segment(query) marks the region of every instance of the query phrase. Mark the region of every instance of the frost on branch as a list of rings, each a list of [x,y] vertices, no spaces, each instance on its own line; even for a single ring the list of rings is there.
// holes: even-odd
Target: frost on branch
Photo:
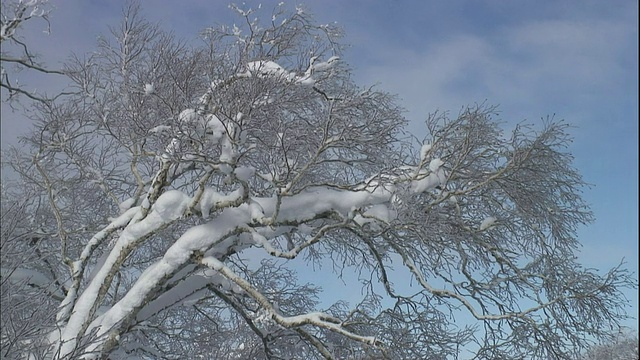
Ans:
[[[22,95],[31,100],[47,103],[62,95],[67,95],[67,92],[61,92],[54,96],[48,95],[21,82],[20,72],[27,71],[34,73],[46,74],[65,75],[64,71],[51,69],[42,64],[37,54],[37,49],[33,49],[25,40],[22,35],[25,27],[42,26],[44,35],[49,33],[49,22],[48,17],[51,11],[51,7],[47,0],[7,0],[2,2],[0,17],[0,42],[2,49],[0,53],[0,87],[2,91],[3,101],[12,102]]]
[[[144,89],[145,96],[146,95],[150,95],[154,93],[154,85],[152,84],[145,84]]]
[[[308,11],[278,7],[262,21],[256,19],[265,9],[235,9],[242,21],[202,32],[203,45],[188,47],[142,19],[132,5],[111,39],[102,39],[86,61],[77,59],[67,64],[79,92],[53,107],[39,107],[41,120],[29,138],[30,154],[14,153],[9,163],[20,176],[15,195],[3,201],[3,298],[17,306],[18,314],[3,315],[3,324],[21,324],[31,307],[42,306],[42,320],[30,337],[1,328],[14,353],[51,358],[163,358],[440,359],[462,355],[462,349],[473,349],[479,359],[540,358],[569,355],[624,317],[619,290],[632,281],[621,267],[601,276],[575,263],[576,227],[591,220],[591,215],[578,195],[583,183],[565,150],[568,140],[563,122],[548,121],[539,129],[522,125],[505,135],[489,107],[470,107],[454,118],[436,113],[426,120],[426,137],[420,144],[404,136],[405,119],[393,96],[373,88],[356,86],[341,55],[338,29],[313,24]],[[322,283],[348,281],[349,297],[327,305]],[[328,271],[309,277],[317,267]],[[9,297],[9,285],[19,290]]]
[[[494,217],[488,217],[484,219],[480,225],[479,230],[482,231],[487,229],[491,227],[495,224],[496,220],[496,218]]]

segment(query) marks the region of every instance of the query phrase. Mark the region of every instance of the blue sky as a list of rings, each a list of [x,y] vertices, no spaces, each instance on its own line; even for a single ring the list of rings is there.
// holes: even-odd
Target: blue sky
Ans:
[[[586,266],[607,270],[625,257],[628,267],[637,273],[638,259],[638,2],[634,0],[592,1],[430,1],[316,0],[305,3],[320,23],[338,22],[346,31],[345,42],[351,44],[343,59],[353,66],[355,78],[362,85],[380,83],[380,88],[398,95],[411,121],[410,129],[421,138],[421,125],[427,114],[436,110],[450,110],[454,115],[463,105],[485,102],[500,105],[501,119],[511,124],[527,119],[533,122],[552,114],[573,124],[575,141],[570,149],[575,157],[575,165],[593,187],[584,194],[597,219],[595,223],[580,230],[579,235],[584,247],[580,256]],[[56,8],[51,15],[51,36],[42,35],[42,23],[24,32],[35,50],[54,68],[73,51],[80,54],[93,48],[97,35],[106,32],[106,25],[118,23],[122,1],[96,1],[65,0],[52,2]],[[144,15],[186,39],[194,39],[198,31],[205,27],[228,22],[232,15],[225,1],[183,1],[142,1]],[[3,105],[2,114],[2,148],[14,143],[16,135],[25,130],[28,123]],[[41,88],[55,87],[56,79],[25,77],[27,84]],[[638,296],[636,291],[628,291],[632,315],[638,316]],[[269,9],[278,1],[262,1],[263,8]],[[249,7],[257,7],[258,2],[247,2]],[[627,324],[635,327],[635,320]]]

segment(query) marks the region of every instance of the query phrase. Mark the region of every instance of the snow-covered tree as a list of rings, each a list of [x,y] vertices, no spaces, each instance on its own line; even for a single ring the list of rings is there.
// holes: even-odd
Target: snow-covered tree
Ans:
[[[580,359],[587,360],[636,360],[640,359],[639,344],[638,333],[622,328],[618,333],[610,337],[609,341],[594,346]]]
[[[341,55],[340,30],[331,25],[316,25],[304,8],[250,11],[231,6],[240,17],[235,25],[205,29],[200,46],[187,45],[141,18],[137,5],[126,7],[122,23],[91,52],[68,63],[65,70],[75,85],[74,94],[55,102],[40,102],[35,129],[25,140],[32,152],[13,154],[10,165],[21,177],[10,198],[3,195],[3,299],[19,299],[15,316],[38,310],[39,325],[26,335],[14,330],[18,320],[2,318],[3,357],[110,359],[333,359],[441,359],[458,355],[483,359],[566,358],[579,352],[601,330],[625,317],[620,290],[632,283],[624,268],[616,268],[602,276],[577,264],[575,228],[592,220],[579,194],[585,183],[571,164],[565,123],[548,120],[539,128],[521,125],[505,135],[490,106],[474,106],[451,118],[445,113],[428,116],[424,141],[418,142],[404,133],[405,120],[392,95],[355,84]],[[322,265],[334,268],[337,282],[343,272],[356,272],[362,283],[352,287],[361,300],[322,306],[319,284],[300,283],[296,275]]]
[[[58,266],[51,254],[57,250],[55,242],[47,242],[43,233],[28,220],[34,220],[29,211],[38,208],[39,197],[24,186],[16,190],[8,188],[3,183],[2,194],[2,207],[0,215],[1,226],[0,231],[0,302],[2,309],[0,313],[1,326],[0,335],[1,358],[25,358],[29,355],[36,359],[42,359],[47,352],[48,346],[41,339],[46,338],[55,324],[50,315],[55,312],[55,307],[66,297],[55,270]]]

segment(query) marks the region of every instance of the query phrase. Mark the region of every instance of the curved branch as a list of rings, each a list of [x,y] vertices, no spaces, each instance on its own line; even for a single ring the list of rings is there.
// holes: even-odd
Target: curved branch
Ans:
[[[287,317],[281,315],[264,295],[250,284],[217,259],[213,257],[205,257],[200,260],[200,263],[216,271],[235,283],[257,302],[264,309],[270,313],[271,319],[281,326],[288,328],[297,328],[306,325],[310,325],[326,329],[358,342],[380,348],[382,344],[375,337],[358,335],[342,327],[342,321],[341,320],[327,314],[319,312]]]

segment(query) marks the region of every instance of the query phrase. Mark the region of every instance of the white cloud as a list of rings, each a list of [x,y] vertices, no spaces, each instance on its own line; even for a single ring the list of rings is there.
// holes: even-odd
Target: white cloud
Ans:
[[[394,56],[387,55],[382,64],[368,67],[359,67],[357,71],[362,74],[363,82],[373,80],[381,82],[381,89],[400,95],[406,107],[411,111],[411,115],[418,116],[423,119],[426,114],[437,109],[454,110],[474,99],[468,99],[471,94],[470,88],[463,89],[453,85],[466,83],[475,87],[480,83],[467,81],[471,78],[486,70],[487,65],[491,64],[491,45],[485,40],[473,35],[461,35],[453,37],[434,45],[427,49],[388,49],[381,53],[392,54]]]
[[[522,70],[530,70],[526,73],[531,78],[537,76],[556,80],[579,86],[608,86],[625,73],[618,61],[619,57],[628,49],[628,44],[632,40],[633,30],[627,24],[610,21],[598,21],[594,22],[587,20],[581,22],[552,20],[552,21],[533,22],[514,29],[507,35],[506,44],[512,53],[525,61],[531,60],[531,66]]]
[[[625,57],[634,56],[636,50],[628,48],[637,34],[632,22],[619,22],[614,19],[594,21],[585,18],[581,20],[562,20],[532,21],[498,29],[488,35],[459,34],[431,43],[425,48],[388,48],[389,44],[384,44],[382,64],[358,69],[363,79],[375,79],[382,83],[381,88],[400,95],[404,104],[410,111],[410,117],[421,122],[427,114],[437,109],[450,110],[455,113],[464,105],[486,100],[491,104],[500,103],[509,117],[519,121],[526,117],[534,119],[555,112],[561,113],[571,107],[579,107],[581,103],[612,95],[629,76]]]

